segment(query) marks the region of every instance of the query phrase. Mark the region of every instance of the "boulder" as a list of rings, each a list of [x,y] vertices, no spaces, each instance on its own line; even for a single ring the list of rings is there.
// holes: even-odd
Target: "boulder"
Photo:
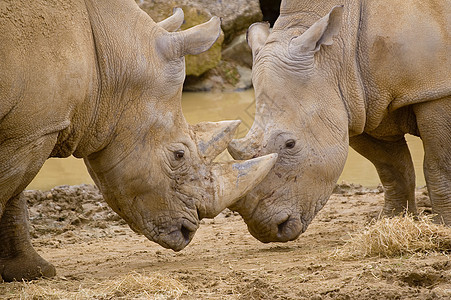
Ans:
[[[251,69],[248,67],[240,65],[233,61],[222,60],[216,67],[206,72],[202,75],[198,77],[194,76],[187,76],[184,86],[184,91],[192,91],[190,92],[204,91],[225,92],[240,91],[248,89],[252,87],[251,76]]]
[[[253,59],[251,50],[247,42],[246,37],[246,33],[237,36],[233,39],[231,43],[224,47],[222,51],[222,59],[230,61],[234,61],[241,65],[251,68]]]
[[[229,43],[238,35],[247,31],[248,27],[253,23],[262,21],[263,16],[260,7],[259,0],[236,0],[232,1],[228,0],[194,0],[188,2],[195,2],[207,10],[212,14],[222,18],[222,29],[225,35],[225,44]]]

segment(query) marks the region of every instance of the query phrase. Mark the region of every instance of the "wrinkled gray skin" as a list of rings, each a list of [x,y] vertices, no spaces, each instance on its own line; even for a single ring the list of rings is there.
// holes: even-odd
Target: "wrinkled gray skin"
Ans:
[[[266,179],[242,200],[231,207],[242,215],[252,235],[264,242],[293,240],[302,233],[329,198],[344,166],[349,145],[372,162],[375,166],[385,190],[384,215],[395,215],[406,211],[416,213],[414,193],[415,183],[414,167],[403,135],[410,134],[421,137],[425,148],[424,171],[436,221],[451,225],[451,9],[448,1],[393,0],[353,1],[286,1],[281,3],[281,13],[271,33],[266,23],[255,23],[248,29],[248,41],[253,53],[253,81],[256,97],[256,116],[252,127],[245,138],[231,141],[229,151],[234,158],[245,159],[275,152],[279,154],[277,163]]]
[[[202,53],[213,44],[220,34],[220,19],[214,16],[209,22],[181,32],[167,32],[179,28],[184,18],[181,9],[175,10],[173,16],[157,24],[131,0],[85,1],[36,0],[32,1],[2,1],[0,5],[0,197],[0,280],[28,279],[56,274],[54,267],[39,256],[31,246],[28,230],[26,205],[22,192],[37,173],[47,158],[73,156],[83,158],[91,175],[111,207],[136,231],[165,247],[178,251],[182,249],[191,241],[202,217],[213,217],[256,185],[269,171],[275,162],[277,155],[241,162],[212,163],[213,159],[227,147],[240,121],[227,121],[189,126],[182,114],[181,103],[182,84],[185,76],[184,55]]]

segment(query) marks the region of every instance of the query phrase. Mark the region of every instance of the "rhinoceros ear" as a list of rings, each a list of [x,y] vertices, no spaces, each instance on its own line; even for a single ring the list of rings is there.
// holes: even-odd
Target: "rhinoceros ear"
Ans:
[[[221,32],[221,22],[220,18],[215,16],[211,18],[208,22],[192,27],[186,30],[167,34],[162,36],[157,39],[157,49],[169,59],[175,59],[180,58],[188,54],[193,55],[199,54],[209,49],[216,41],[219,37]]]
[[[333,7],[331,11],[325,16],[316,22],[308,29],[301,35],[292,39],[290,43],[289,48],[290,53],[295,54],[303,53],[312,51],[315,52],[319,50],[321,45],[333,45],[333,39],[338,33],[341,27],[341,23],[343,11],[343,5]]]
[[[180,8],[174,8],[173,11],[173,15],[157,23],[159,26],[170,32],[172,32],[178,30],[183,23],[184,21],[184,14],[182,9]]]
[[[267,22],[259,22],[251,25],[247,31],[247,35],[246,36],[247,42],[251,49],[254,60],[257,54],[263,46],[265,44],[266,40],[270,33],[270,24]]]

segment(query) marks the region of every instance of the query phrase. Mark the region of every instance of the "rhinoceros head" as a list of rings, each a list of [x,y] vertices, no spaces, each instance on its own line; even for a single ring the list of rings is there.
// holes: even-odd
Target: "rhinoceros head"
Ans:
[[[135,22],[140,25],[136,30],[144,35],[139,29],[149,24],[150,41],[145,42],[133,36],[129,45],[124,45],[121,54],[124,60],[105,64],[117,69],[104,71],[103,90],[112,90],[108,95],[113,97],[121,96],[117,106],[122,106],[117,118],[110,120],[113,131],[107,145],[85,159],[89,171],[110,206],[129,224],[131,228],[163,246],[177,251],[183,249],[191,240],[202,218],[215,216],[256,185],[269,171],[276,161],[276,154],[248,161],[212,162],[215,157],[226,149],[240,121],[226,121],[215,123],[206,123],[190,126],[183,116],[181,105],[182,86],[185,75],[184,54],[197,54],[208,49],[220,35],[220,19],[215,17],[208,22],[181,32],[169,32],[164,29],[176,29],[181,18],[179,9],[170,20],[157,24],[144,17]],[[107,51],[98,50],[99,56],[108,59]],[[139,45],[139,49],[131,54],[129,48]],[[107,108],[115,111],[115,106]],[[127,65],[127,60],[134,63]],[[121,64],[128,67],[122,69]]]
[[[231,142],[228,148],[234,159],[245,159],[278,152],[278,159],[275,166],[264,180],[244,198],[231,207],[242,215],[252,235],[263,242],[294,240],[305,230],[315,215],[327,201],[344,166],[348,148],[348,121],[337,83],[327,64],[338,61],[325,58],[327,51],[340,27],[342,7],[335,7],[332,11],[305,31],[305,27],[291,26],[286,29],[270,31],[268,23],[256,23],[248,29],[248,41],[253,53],[253,81],[256,99],[256,114],[254,122],[246,137]]]

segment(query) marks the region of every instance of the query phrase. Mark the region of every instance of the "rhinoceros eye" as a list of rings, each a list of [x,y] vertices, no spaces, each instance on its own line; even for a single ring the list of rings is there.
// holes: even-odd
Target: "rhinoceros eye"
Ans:
[[[183,158],[185,153],[184,150],[176,150],[178,151],[174,151],[174,156],[176,160],[179,160]]]
[[[289,149],[292,149],[296,144],[295,140],[289,139],[291,140],[286,141],[285,143],[285,147]]]

